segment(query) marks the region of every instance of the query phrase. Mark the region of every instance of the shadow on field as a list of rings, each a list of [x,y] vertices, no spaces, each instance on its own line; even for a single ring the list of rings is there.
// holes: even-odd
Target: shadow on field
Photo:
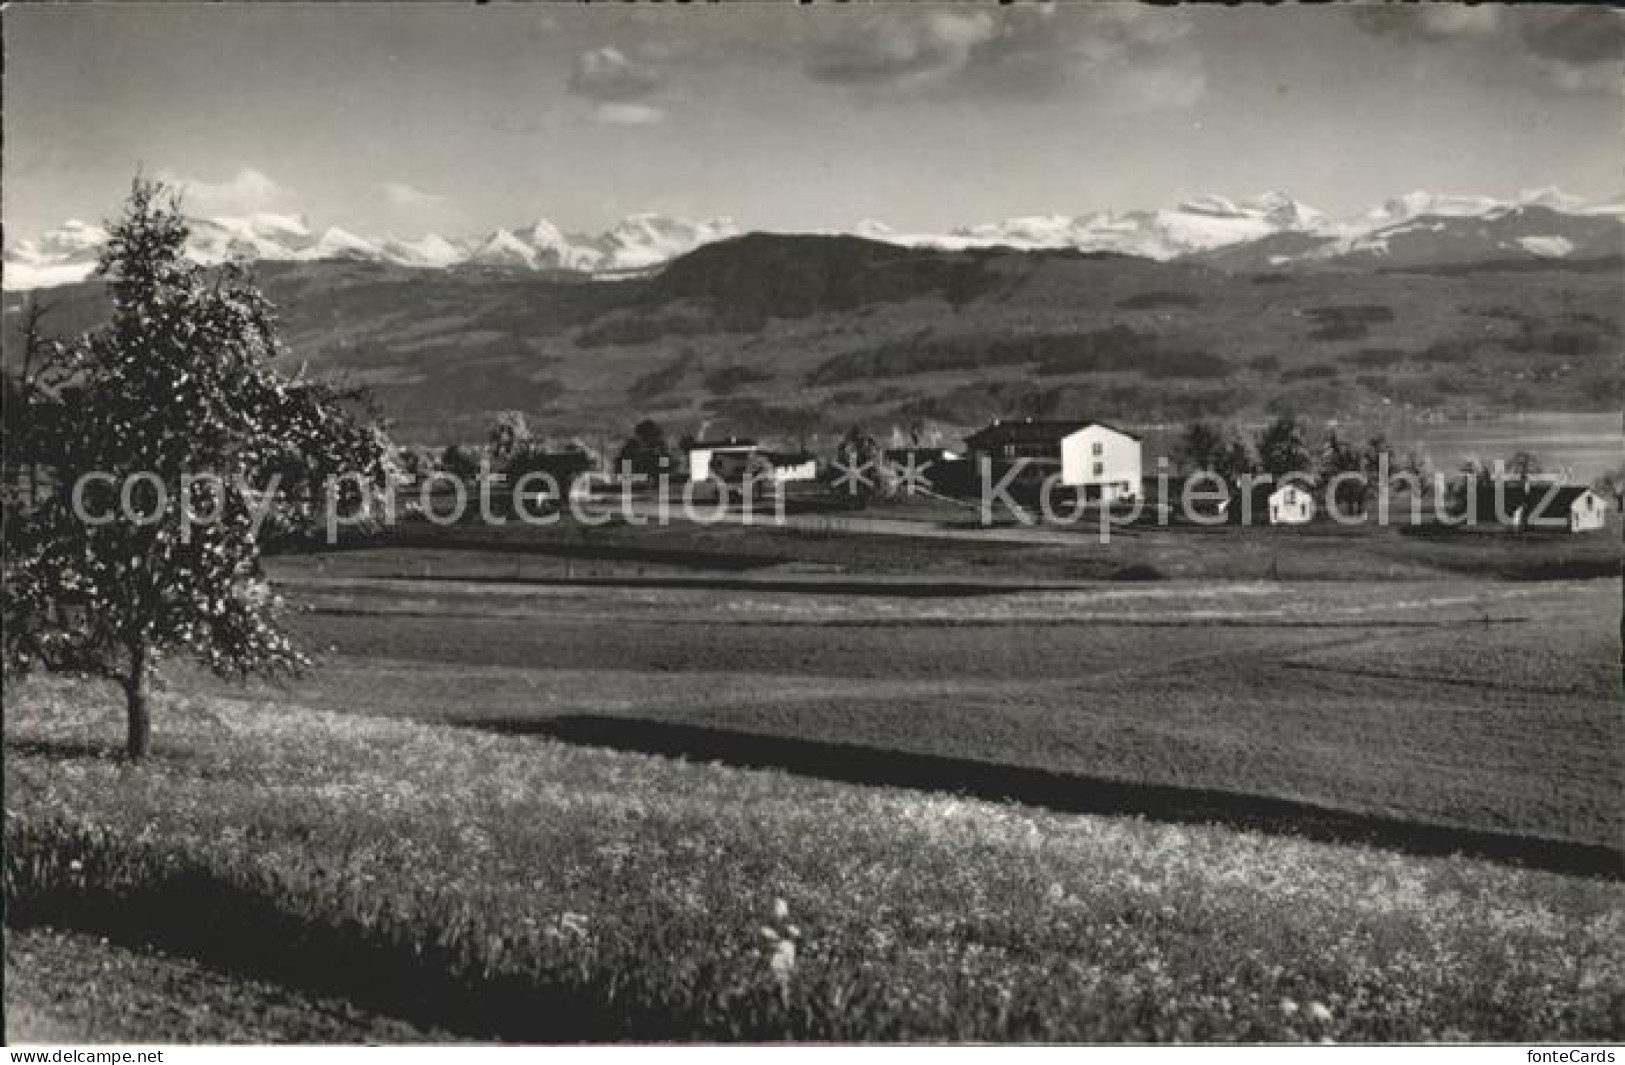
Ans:
[[[706,1021],[669,989],[641,984],[634,958],[617,959],[628,976],[619,979],[614,963],[595,971],[564,967],[557,971],[514,968],[495,972],[474,963],[469,945],[452,937],[426,939],[422,927],[363,912],[335,921],[303,912],[301,903],[274,881],[226,878],[212,871],[136,852],[105,855],[124,876],[116,883],[65,883],[49,873],[66,864],[50,836],[34,837],[7,829],[7,928],[68,928],[93,933],[135,950],[161,949],[221,972],[284,984],[308,994],[339,996],[365,1009],[448,1030],[471,1039],[546,1043],[638,1040],[765,1039],[775,1030],[760,1020],[771,1015],[772,1000],[764,993],[745,1003],[741,1022]]]
[[[703,761],[719,761],[740,767],[781,769],[801,775],[848,783],[951,792],[993,801],[1012,800],[1069,813],[1139,815],[1164,822],[1219,825],[1335,843],[1372,845],[1419,856],[1464,855],[1564,873],[1620,878],[1625,872],[1625,853],[1607,846],[1438,825],[1339,810],[1290,799],[1212,789],[1120,781],[1058,771],[856,745],[758,734],[660,721],[592,715],[573,715],[547,719],[508,719],[465,722],[465,726],[514,735],[540,735],[570,743]]]
[[[23,757],[39,757],[57,760],[117,760],[123,757],[123,749],[108,743],[71,740],[26,740],[7,738],[4,743],[4,749],[8,755]]]
[[[487,576],[435,575],[419,576],[404,572],[379,578],[460,586],[474,584],[513,587],[576,587],[757,592],[849,597],[854,596],[897,598],[959,598],[997,596],[1033,592],[1078,590],[1078,583],[1025,581],[999,582],[952,579],[937,580],[856,578],[847,576],[801,575],[778,577],[670,576],[657,575],[561,576]],[[1132,573],[1119,579],[1148,579]]]
[[[445,536],[411,532],[341,536],[336,544],[304,545],[280,545],[267,555],[331,555],[389,549],[410,549],[444,551],[463,551],[557,559],[669,566],[679,569],[742,572],[782,565],[795,561],[794,557],[780,553],[754,553],[715,551],[692,548],[618,544],[595,541],[567,542],[499,536],[504,527],[498,526],[482,534],[481,530],[454,530]]]

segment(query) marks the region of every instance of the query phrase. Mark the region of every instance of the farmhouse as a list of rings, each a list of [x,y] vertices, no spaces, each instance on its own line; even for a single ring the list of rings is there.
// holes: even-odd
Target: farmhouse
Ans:
[[[1603,526],[1606,514],[1606,503],[1596,492],[1583,486],[1562,485],[1556,482],[1501,483],[1480,486],[1470,504],[1468,520],[1475,524],[1504,523],[1520,530],[1526,529],[1577,532],[1599,529]]]
[[[758,444],[754,439],[729,437],[725,439],[691,441],[687,448],[689,475],[691,481],[707,480],[713,476],[712,463],[716,456],[722,454],[733,454],[748,455],[758,450]]]
[[[1243,491],[1236,492],[1220,506],[1220,512],[1234,523],[1243,524],[1261,523],[1274,525],[1303,524],[1311,519],[1315,510],[1312,494],[1304,485],[1294,483],[1278,484],[1271,483],[1251,484]]]
[[[973,459],[987,458],[997,469],[1023,462],[1041,478],[1058,471],[1062,485],[1076,488],[1084,498],[1111,502],[1136,498],[1142,483],[1142,448],[1140,438],[1104,423],[1085,421],[1043,421],[1029,419],[1017,421],[997,421],[965,438]]]

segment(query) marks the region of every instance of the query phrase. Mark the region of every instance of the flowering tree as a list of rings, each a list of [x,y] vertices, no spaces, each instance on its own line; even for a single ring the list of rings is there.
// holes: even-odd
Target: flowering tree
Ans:
[[[166,654],[191,654],[221,674],[292,672],[306,662],[276,622],[276,604],[259,580],[259,542],[265,529],[308,530],[324,515],[354,508],[382,477],[383,436],[350,393],[283,375],[272,363],[280,353],[272,307],[240,266],[205,269],[183,255],[188,230],[174,193],[139,177],[98,264],[112,299],[110,324],[70,342],[30,341],[39,370],[15,385],[29,417],[9,425],[7,445],[42,469],[41,489],[6,504],[3,656],[9,673],[36,667],[102,677],[118,682],[126,697],[129,757],[140,760],[150,744],[150,687],[154,667]]]

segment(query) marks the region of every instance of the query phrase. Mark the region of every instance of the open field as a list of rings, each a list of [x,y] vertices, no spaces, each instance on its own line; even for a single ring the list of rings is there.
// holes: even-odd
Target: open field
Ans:
[[[1625,1028],[1625,196],[1616,164],[1625,20],[1578,5],[1022,3],[484,4],[0,4],[8,111],[0,115],[0,837],[1,1031],[13,1065],[163,1065],[170,1044],[570,1047],[1298,1045],[1502,1047],[1528,1065],[1615,1065]]]
[[[1291,573],[1341,535],[1358,565],[1391,551],[1396,578],[1088,580],[1042,570],[1060,556],[1125,566],[1138,539],[1072,546],[721,526],[580,529],[444,530],[445,539],[270,560],[320,670],[291,687],[230,685],[171,669],[157,719],[157,757],[136,771],[113,757],[119,707],[109,691],[43,680],[6,693],[8,973],[32,995],[13,1000],[38,1038],[118,1036],[57,992],[83,974],[125,972],[143,989],[128,1000],[157,1039],[507,1039],[1605,1039],[1625,1035],[1621,811],[1625,809],[1616,580],[1491,580],[1454,571],[1477,551],[1480,565],[1543,573],[1555,550],[1600,566],[1619,550],[1613,538],[1469,537],[1444,543],[1378,533],[1165,530],[1142,535],[1184,539],[1192,567],[1266,548]],[[912,552],[938,560],[915,575],[898,572]],[[877,522],[920,517],[880,508]],[[207,1020],[177,1003],[210,1003]]]
[[[769,514],[750,527],[733,520],[635,525],[619,520],[593,527],[565,517],[547,525],[477,523],[437,526],[425,521],[403,521],[383,535],[345,537],[343,550],[281,556],[272,561],[276,572],[290,576],[365,576],[551,580],[585,577],[868,575],[1046,583],[1150,576],[1191,579],[1286,579],[1359,582],[1377,579],[1437,579],[1461,576],[1513,580],[1614,577],[1621,572],[1622,550],[1617,512],[1603,530],[1577,535],[1379,525],[1342,526],[1324,520],[1300,527],[1160,525],[1149,510],[1134,524],[1112,526],[1103,544],[1097,511],[1074,524],[1029,527],[1000,512],[1001,524],[984,526],[975,508],[932,500],[901,500],[854,511],[806,502],[788,508],[782,524],[773,525]],[[633,514],[650,518],[654,503],[636,503]]]
[[[1122,582],[1036,590],[852,580],[710,586],[704,581],[474,582],[334,578],[290,580],[288,588],[310,606],[297,624],[329,662],[300,692],[313,706],[440,721],[697,758],[717,758],[881,783],[918,778],[922,784],[1093,810],[1124,802],[1130,810],[1269,819],[1269,812],[1154,793],[1120,796],[1114,784],[1152,785],[1295,802],[1399,821],[1591,844],[1618,844],[1625,766],[1619,746],[1618,591],[1613,582]]]
[[[1217,827],[1062,813],[885,787],[870,788],[439,725],[178,694],[166,701],[160,754],[137,773],[105,754],[117,717],[72,685],[37,683],[7,696],[6,882],[11,928],[66,927],[109,938],[118,950],[178,954],[263,1000],[344,1002],[346,1015],[399,1015],[462,1037],[543,1040],[688,1038],[1209,1040],[1606,1039],[1621,1036],[1623,902],[1619,884],[1456,857],[1424,858]],[[37,940],[13,936],[8,974],[33,987],[51,986]],[[157,1008],[148,1038],[186,1037],[176,1011]]]

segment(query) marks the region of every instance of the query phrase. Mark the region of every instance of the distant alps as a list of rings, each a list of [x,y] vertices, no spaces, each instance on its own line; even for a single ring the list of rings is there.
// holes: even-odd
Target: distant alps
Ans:
[[[1596,204],[1550,188],[1527,191],[1510,200],[1414,191],[1388,200],[1351,219],[1336,220],[1280,191],[1237,200],[1215,195],[1196,196],[1167,209],[1021,216],[934,233],[897,231],[880,221],[866,220],[840,232],[886,243],[947,249],[999,247],[1109,252],[1160,260],[1194,258],[1233,268],[1268,268],[1332,262],[1401,265],[1503,259],[1589,258],[1621,254],[1625,199]],[[741,235],[743,229],[727,216],[699,221],[653,213],[633,214],[598,233],[567,232],[545,218],[472,236],[366,236],[335,225],[316,229],[304,215],[265,213],[244,216],[193,218],[189,251],[199,262],[216,263],[232,258],[273,261],[347,260],[383,262],[426,269],[471,266],[613,275],[648,271],[703,245]],[[101,225],[72,219],[43,234],[5,246],[4,288],[23,291],[76,282],[89,275],[107,235]]]

